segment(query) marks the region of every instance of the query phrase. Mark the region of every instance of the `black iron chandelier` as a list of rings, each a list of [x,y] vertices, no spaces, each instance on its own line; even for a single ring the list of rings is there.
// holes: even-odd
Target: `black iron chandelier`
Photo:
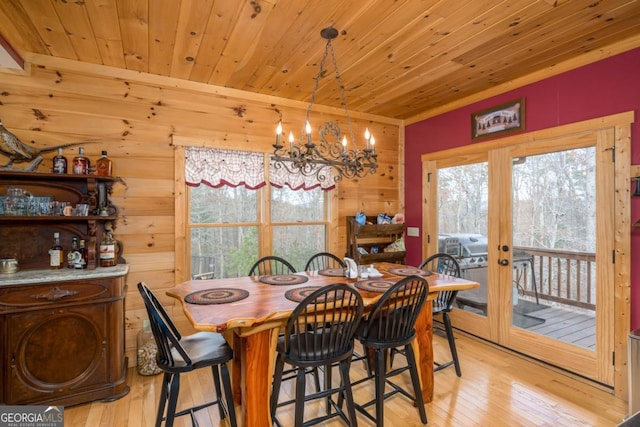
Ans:
[[[345,98],[344,89],[338,69],[335,55],[331,42],[338,35],[338,31],[331,26],[321,30],[321,35],[327,42],[318,73],[315,78],[315,83],[310,102],[306,112],[306,121],[304,129],[296,143],[293,134],[289,132],[288,146],[283,146],[281,139],[283,130],[281,120],[277,127],[272,161],[276,169],[284,168],[291,173],[300,173],[306,176],[314,176],[320,181],[331,178],[336,182],[341,181],[343,177],[349,179],[364,177],[370,173],[375,173],[378,165],[375,150],[375,139],[367,128],[365,132],[365,148],[359,150],[355,145],[355,139]],[[341,102],[344,109],[351,139],[354,148],[348,149],[346,136],[342,135],[340,128],[336,122],[326,122],[319,127],[320,144],[312,142],[311,129],[309,117],[314,103],[320,80],[324,72],[325,62],[329,52],[335,69],[335,77],[340,89]]]

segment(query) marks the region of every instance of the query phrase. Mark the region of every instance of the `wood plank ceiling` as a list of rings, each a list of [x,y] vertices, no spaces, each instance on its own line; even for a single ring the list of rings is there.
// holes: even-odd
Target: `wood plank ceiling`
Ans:
[[[0,34],[25,60],[35,53],[222,86],[308,102],[325,44],[319,33],[322,28],[332,25],[341,32],[333,43],[349,109],[400,119],[405,119],[490,89],[495,86],[599,50],[605,58],[607,46],[622,45],[628,50],[640,45],[640,2],[635,0],[296,0],[8,0],[0,2]],[[329,62],[326,77],[321,80],[316,103],[340,107],[340,94]]]

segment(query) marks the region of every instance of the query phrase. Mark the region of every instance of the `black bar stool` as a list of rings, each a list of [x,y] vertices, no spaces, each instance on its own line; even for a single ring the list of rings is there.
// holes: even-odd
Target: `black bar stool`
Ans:
[[[360,341],[364,349],[363,355],[353,360],[365,359],[369,363],[369,350],[374,350],[375,365],[373,371],[369,365],[369,375],[354,382],[353,386],[375,378],[375,398],[363,404],[356,404],[356,409],[375,422],[377,426],[384,426],[384,400],[398,393],[410,399],[418,409],[421,422],[427,425],[427,417],[414,353],[412,345],[416,336],[415,323],[418,315],[428,295],[428,284],[424,278],[417,276],[410,276],[402,279],[385,292],[383,296],[376,302],[365,323],[361,324],[355,338]],[[387,372],[386,355],[392,350],[398,348],[405,355],[407,363],[402,367],[394,368]],[[413,394],[389,379],[408,370],[410,374],[413,388]],[[367,411],[366,407],[375,404],[375,417]],[[390,385],[392,390],[385,393],[386,385]]]
[[[139,282],[138,289],[144,301],[158,350],[157,359],[157,365],[164,371],[164,375],[155,426],[159,427],[165,420],[165,427],[172,427],[175,417],[190,414],[193,426],[197,426],[195,411],[214,405],[218,405],[220,419],[224,420],[228,415],[230,426],[236,427],[236,418],[230,379],[226,363],[233,358],[233,352],[221,334],[210,332],[200,332],[187,336],[181,336],[177,329],[160,303],[145,283]],[[211,367],[216,398],[212,401],[186,409],[176,413],[177,402],[180,385],[180,374],[206,367]],[[221,382],[221,376],[226,401],[222,399]]]
[[[273,421],[280,425],[276,417],[277,408],[294,402],[290,401],[278,403],[280,389],[285,363],[298,368],[295,388],[295,427],[313,425],[338,416],[353,427],[357,424],[349,374],[349,369],[354,346],[354,336],[363,313],[363,299],[356,290],[344,284],[335,284],[319,288],[302,300],[293,311],[277,344],[277,355],[271,400],[271,412]],[[323,367],[325,375],[324,389],[306,395],[306,369]],[[327,399],[327,413],[303,422],[305,403],[319,399]],[[331,370],[334,364],[338,365],[341,380],[338,386],[332,387]],[[340,394],[339,404],[330,397],[334,394]],[[342,398],[346,399],[346,415],[342,408]]]

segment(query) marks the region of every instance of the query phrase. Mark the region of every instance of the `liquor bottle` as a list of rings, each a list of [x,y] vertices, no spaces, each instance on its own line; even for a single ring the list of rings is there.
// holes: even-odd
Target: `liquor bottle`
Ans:
[[[58,174],[66,174],[68,165],[67,159],[62,153],[62,148],[58,148],[58,152],[57,154],[53,159],[53,168],[52,172]]]
[[[70,249],[67,255],[67,268],[79,268],[76,266],[80,263],[81,255],[79,248],[78,238],[74,236],[72,239],[72,244]]]
[[[73,158],[73,174],[88,174],[90,163],[89,159],[84,155],[84,147],[79,147],[79,151],[78,156]]]
[[[101,176],[112,176],[112,162],[107,156],[107,151],[101,151],[102,155],[96,162],[96,175]]]
[[[79,249],[81,256],[80,266],[76,265],[76,268],[80,268],[85,269],[87,268],[88,260],[88,252],[86,247],[85,246],[85,241],[86,240],[82,239],[79,242]]]
[[[114,239],[110,230],[108,230],[104,238],[101,242],[99,248],[99,258],[101,267],[106,267],[115,266],[117,262],[116,255],[117,242]]]
[[[60,242],[59,232],[54,232],[54,239],[53,244],[49,250],[50,260],[50,269],[62,269],[64,262],[64,252]]]

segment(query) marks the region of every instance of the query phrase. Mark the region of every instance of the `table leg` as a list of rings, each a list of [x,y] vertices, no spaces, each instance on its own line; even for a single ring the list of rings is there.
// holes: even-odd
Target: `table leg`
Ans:
[[[243,412],[244,426],[249,427],[268,427],[272,426],[269,406],[272,382],[272,368],[271,329],[266,330],[241,338],[243,343],[242,348],[242,392],[244,399]]]
[[[235,334],[235,330],[229,329],[223,333],[227,342],[233,350],[234,356],[230,364],[229,369],[231,378],[233,397],[236,407],[237,408],[241,406],[242,402],[242,397],[241,368],[242,360],[241,355],[243,351],[243,347],[244,343],[242,338]]]
[[[429,299],[425,303],[417,318],[415,326],[416,330],[417,352],[417,361],[422,387],[423,400],[426,404],[433,400],[434,388],[434,370],[433,347],[433,324],[432,303]]]

